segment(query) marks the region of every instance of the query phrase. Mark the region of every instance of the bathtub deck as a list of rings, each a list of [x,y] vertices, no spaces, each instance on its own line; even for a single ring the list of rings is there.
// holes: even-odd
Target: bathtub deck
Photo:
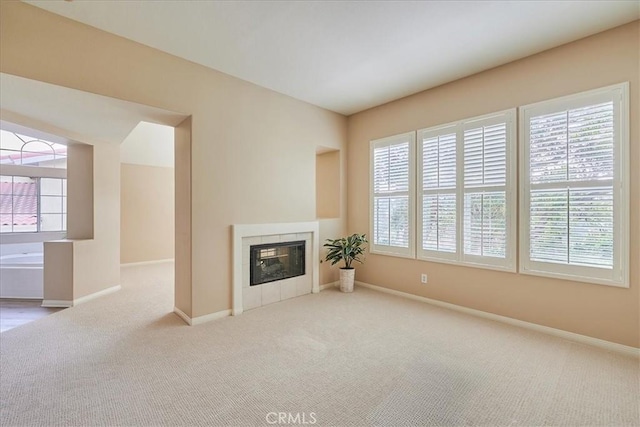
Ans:
[[[47,316],[65,308],[49,308],[41,307],[42,300],[26,299],[0,299],[0,332],[2,332]]]

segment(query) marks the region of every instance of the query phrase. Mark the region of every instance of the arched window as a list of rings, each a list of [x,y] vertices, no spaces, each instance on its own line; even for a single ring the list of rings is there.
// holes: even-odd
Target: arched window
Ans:
[[[62,232],[66,231],[66,166],[67,146],[31,137],[0,129],[0,164],[2,168],[0,179],[0,233],[21,233]]]
[[[43,140],[4,130],[0,130],[0,164],[6,164],[47,167],[60,168],[66,168],[67,147],[64,145]]]

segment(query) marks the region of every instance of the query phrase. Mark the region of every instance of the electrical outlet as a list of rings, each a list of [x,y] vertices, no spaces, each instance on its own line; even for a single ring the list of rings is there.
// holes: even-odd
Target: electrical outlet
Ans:
[[[421,283],[425,284],[428,283],[428,279],[427,274],[421,274]]]

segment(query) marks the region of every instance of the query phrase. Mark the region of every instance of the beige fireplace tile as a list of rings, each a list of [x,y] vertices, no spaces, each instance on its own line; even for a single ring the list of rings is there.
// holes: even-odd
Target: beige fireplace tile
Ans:
[[[257,245],[262,243],[262,239],[261,236],[254,236],[252,237],[246,237],[242,239],[243,248],[244,247],[249,247],[252,245]]]
[[[276,282],[268,283],[260,285],[258,286],[262,287],[262,305],[273,304],[271,303],[279,302],[281,297],[281,281]]]
[[[280,241],[280,235],[270,235],[266,236],[262,236],[261,241],[262,244],[277,243],[281,242]]]
[[[300,276],[296,278],[296,287],[297,293],[296,291],[297,296],[305,295],[311,293],[312,285],[311,278],[311,274],[305,274],[304,276]]]
[[[286,280],[281,281],[281,300],[289,299],[297,296],[297,278],[284,279]]]
[[[311,238],[311,233],[309,232],[305,232],[307,233],[297,233],[297,240],[310,240]]]
[[[250,263],[250,247],[248,246],[243,246],[242,255],[242,262],[243,266],[248,266]]]
[[[260,307],[262,303],[262,291],[261,286],[254,286],[247,288],[243,289],[242,293],[243,299],[243,310],[249,310],[255,308]]]
[[[249,267],[248,265],[247,265],[243,272],[242,277],[242,287],[245,288],[249,288],[250,286],[250,272],[248,271]]]
[[[305,273],[310,274],[313,268],[312,260],[313,256],[313,252],[311,246],[311,241],[310,239],[305,241]]]
[[[280,235],[281,242],[289,242],[299,240],[296,233],[291,233],[293,234],[286,234]]]

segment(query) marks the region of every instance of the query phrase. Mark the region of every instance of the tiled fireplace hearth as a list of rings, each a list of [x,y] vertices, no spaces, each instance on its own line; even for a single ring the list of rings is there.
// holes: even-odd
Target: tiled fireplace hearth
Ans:
[[[239,315],[244,311],[306,294],[319,292],[319,257],[318,222],[303,222],[299,223],[250,224],[238,224],[233,226],[233,300],[232,315]],[[275,275],[267,283],[252,284],[251,269],[251,247],[254,246],[254,264],[257,250],[261,250],[264,259],[262,268],[266,270],[292,269],[285,260],[295,252],[289,253],[284,249],[296,243],[298,247],[296,254],[302,251],[305,258],[305,266],[299,266],[295,276],[281,279]],[[285,273],[283,277],[289,276]]]

